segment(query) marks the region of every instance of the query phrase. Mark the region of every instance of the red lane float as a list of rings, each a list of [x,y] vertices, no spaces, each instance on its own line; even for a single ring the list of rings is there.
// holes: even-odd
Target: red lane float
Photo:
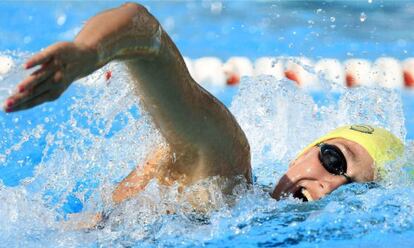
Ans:
[[[414,88],[414,58],[409,58],[411,59],[406,59],[403,63],[403,71],[404,83],[405,87],[412,88]]]
[[[249,59],[245,57],[233,57],[226,61],[226,62],[223,66],[223,70],[225,74],[226,78],[226,84],[229,85],[235,85],[239,84],[241,77],[246,76],[252,76],[253,74],[253,66]]]
[[[289,70],[285,70],[284,73],[285,77],[290,80],[295,82],[296,84],[300,86],[301,85],[301,81],[302,81],[299,76],[299,73],[297,71],[291,70],[287,69]]]
[[[232,86],[239,84],[240,80],[240,76],[237,74],[231,74],[229,75],[225,75],[227,76],[227,80],[226,81],[227,85]]]
[[[372,67],[371,62],[367,61],[369,60],[359,59],[349,59],[344,62],[345,78],[345,85],[348,87],[353,87],[358,85],[371,86],[373,85],[373,83],[371,75],[371,69]]]
[[[319,81],[317,80],[317,76],[315,72],[315,67],[312,60],[304,57],[294,57],[285,59],[285,69],[284,73],[285,77],[295,82],[299,86],[303,88],[312,89],[319,89],[320,87]]]
[[[233,57],[229,59],[224,63],[219,59],[214,57],[206,57],[193,60],[187,57],[184,57],[185,64],[193,78],[198,82],[204,85],[211,85],[215,87],[224,87],[227,85],[233,86],[239,84],[241,77],[246,76],[261,75],[263,74],[272,76],[279,80],[285,78],[293,81],[302,88],[319,89],[322,80],[352,87],[360,85],[369,86],[373,86],[377,85],[390,88],[414,88],[414,58],[408,58],[401,62],[393,58],[387,57],[383,57],[379,58],[372,63],[364,59],[351,59],[347,60],[342,63],[335,59],[325,58],[314,62],[307,58],[301,57],[262,57],[255,60],[253,64],[247,57]],[[4,55],[0,55],[0,77],[7,74],[14,66],[14,61],[9,57]],[[113,75],[112,70],[107,70],[104,75],[105,81],[109,82]]]

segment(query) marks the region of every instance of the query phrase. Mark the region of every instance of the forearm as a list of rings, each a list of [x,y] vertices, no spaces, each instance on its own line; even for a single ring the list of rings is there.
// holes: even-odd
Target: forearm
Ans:
[[[161,29],[158,22],[143,6],[133,3],[127,3],[118,8],[109,10],[101,13],[89,20],[81,31],[74,40],[75,44],[94,50],[97,54],[97,66],[100,67],[112,60],[117,59],[129,59],[144,58],[158,53],[160,45]]]
[[[115,189],[112,194],[112,199],[114,203],[118,204],[136,195],[143,190],[144,190],[147,185],[157,174],[163,167],[167,167],[171,161],[170,155],[170,150],[166,147],[160,147],[156,149],[155,148],[154,152],[150,153],[145,162],[142,166],[137,167],[124,179],[119,183]],[[159,183],[165,184],[165,182],[161,182]]]
[[[145,189],[145,188],[148,183],[154,176],[151,172],[151,174],[143,174],[139,171],[140,169],[141,168],[136,168],[116,187],[112,194],[112,199],[114,203],[118,204],[134,196],[140,192]]]
[[[127,60],[126,64],[132,78],[132,84],[135,92],[140,98],[146,111],[148,111],[156,125],[170,144],[177,142],[183,143],[183,136],[188,136],[186,132],[189,119],[181,117],[187,117],[198,111],[192,103],[202,101],[199,87],[190,76],[180,53],[166,33],[162,30],[157,20],[141,5],[130,3],[117,8],[103,12],[90,19],[75,39],[74,43],[96,53],[95,70],[112,60],[117,59]],[[192,142],[187,138],[184,143]]]

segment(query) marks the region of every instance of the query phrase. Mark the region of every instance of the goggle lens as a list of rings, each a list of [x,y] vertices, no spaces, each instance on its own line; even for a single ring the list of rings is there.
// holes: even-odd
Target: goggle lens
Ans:
[[[348,182],[350,182],[350,178],[349,177],[346,173],[347,169],[347,162],[344,155],[343,154],[339,148],[334,145],[327,144],[323,143],[317,145],[320,149],[319,158],[321,162],[321,163],[328,172],[335,175],[340,175],[345,176]]]

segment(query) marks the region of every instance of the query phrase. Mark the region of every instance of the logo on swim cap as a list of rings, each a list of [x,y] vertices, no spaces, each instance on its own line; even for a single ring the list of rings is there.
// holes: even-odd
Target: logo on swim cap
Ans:
[[[353,125],[349,128],[352,130],[368,134],[372,134],[374,132],[374,128],[368,125]]]

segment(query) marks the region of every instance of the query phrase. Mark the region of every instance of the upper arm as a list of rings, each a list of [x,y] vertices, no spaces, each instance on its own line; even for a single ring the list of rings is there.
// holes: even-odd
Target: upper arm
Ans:
[[[147,56],[138,56],[126,60],[126,65],[132,77],[134,92],[140,97],[143,107],[150,115],[155,124],[173,150],[178,153],[182,152],[193,153],[193,159],[203,159],[205,167],[211,170],[206,174],[233,174],[243,174],[246,168],[250,166],[250,157],[247,139],[233,116],[225,106],[193,80],[178,49],[168,35],[163,31],[160,38],[160,47],[158,53]],[[154,18],[148,12],[146,14],[149,19]],[[143,16],[140,20],[147,20]]]
[[[192,79],[181,55],[173,42],[165,31],[160,32],[159,22],[141,5],[133,3],[126,3],[120,7],[103,12],[91,19],[74,41],[97,49],[99,59],[101,64],[113,59],[124,59],[132,78],[135,93],[140,96],[144,107],[170,145],[176,148],[182,144],[191,144],[196,146],[200,149],[209,145],[217,147],[217,140],[227,138],[226,133],[233,133],[229,136],[235,136],[233,130],[239,128],[233,117],[224,105],[207,92]],[[154,43],[159,43],[156,50]],[[238,130],[237,134],[243,134]]]

